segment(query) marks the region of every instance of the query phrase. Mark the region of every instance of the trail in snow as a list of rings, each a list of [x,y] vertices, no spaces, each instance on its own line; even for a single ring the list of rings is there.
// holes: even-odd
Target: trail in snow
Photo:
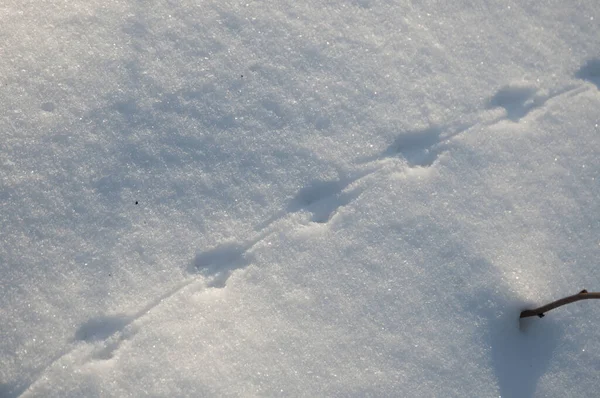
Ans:
[[[449,141],[469,131],[478,130],[506,121],[517,123],[530,115],[534,116],[544,112],[555,103],[581,94],[590,89],[587,85],[570,85],[547,94],[541,93],[532,85],[506,85],[490,99],[487,110],[473,114],[446,125],[433,127],[423,130],[401,134],[394,143],[377,158],[372,158],[358,163],[359,169],[338,180],[328,181],[316,181],[300,189],[290,201],[286,208],[258,226],[258,231],[251,239],[226,242],[211,249],[199,252],[188,268],[191,277],[186,279],[152,301],[133,314],[121,314],[100,316],[89,319],[76,330],[73,340],[45,366],[37,373],[32,382],[15,394],[25,396],[41,380],[51,368],[76,351],[89,352],[88,344],[95,345],[90,354],[90,360],[104,360],[112,358],[122,342],[133,337],[136,330],[135,322],[146,316],[166,301],[185,292],[186,288],[195,285],[200,288],[222,288],[233,271],[248,266],[251,262],[251,250],[269,237],[282,232],[288,221],[295,217],[302,223],[306,219],[297,213],[305,211],[312,214],[310,221],[320,224],[326,224],[339,209],[355,200],[367,188],[365,180],[388,168],[397,167],[398,163],[389,163],[386,159],[400,155],[407,163],[408,167],[431,167],[440,154],[448,150]],[[505,110],[498,115],[498,108]]]

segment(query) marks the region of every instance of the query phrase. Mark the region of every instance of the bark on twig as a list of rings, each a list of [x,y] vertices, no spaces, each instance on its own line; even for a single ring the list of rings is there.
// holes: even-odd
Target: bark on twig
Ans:
[[[544,313],[551,310],[564,305],[578,301],[588,299],[600,299],[600,292],[587,292],[587,290],[583,290],[577,294],[563,298],[545,305],[541,307],[534,309],[521,311],[520,318],[524,318],[533,316],[537,316],[541,318],[546,314]]]

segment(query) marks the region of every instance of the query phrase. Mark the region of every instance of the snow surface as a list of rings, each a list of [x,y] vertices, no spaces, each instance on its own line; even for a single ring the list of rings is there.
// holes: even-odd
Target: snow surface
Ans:
[[[600,306],[588,300],[554,310],[543,319],[518,320],[519,311],[586,289],[600,291],[600,184],[600,3],[596,0],[535,2],[403,1],[366,0],[284,1],[5,0],[0,7],[0,226],[0,397],[244,396],[551,397],[597,396],[600,385]]]

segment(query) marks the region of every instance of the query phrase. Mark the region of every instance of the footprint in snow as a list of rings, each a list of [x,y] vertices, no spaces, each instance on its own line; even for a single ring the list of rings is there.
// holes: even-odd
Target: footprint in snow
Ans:
[[[581,79],[590,81],[594,84],[600,89],[600,57],[595,59],[591,59],[587,61],[585,65],[583,65],[575,75],[575,77]]]

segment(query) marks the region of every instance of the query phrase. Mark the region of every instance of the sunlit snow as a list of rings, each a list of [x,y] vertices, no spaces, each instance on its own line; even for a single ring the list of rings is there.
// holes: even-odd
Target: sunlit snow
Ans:
[[[596,0],[546,2],[329,0],[324,1],[7,0],[0,5],[0,335],[0,397],[20,397],[595,397],[600,389],[600,304],[586,300],[551,311],[543,318],[518,319],[521,311],[586,289],[599,292],[600,224],[600,3]]]

